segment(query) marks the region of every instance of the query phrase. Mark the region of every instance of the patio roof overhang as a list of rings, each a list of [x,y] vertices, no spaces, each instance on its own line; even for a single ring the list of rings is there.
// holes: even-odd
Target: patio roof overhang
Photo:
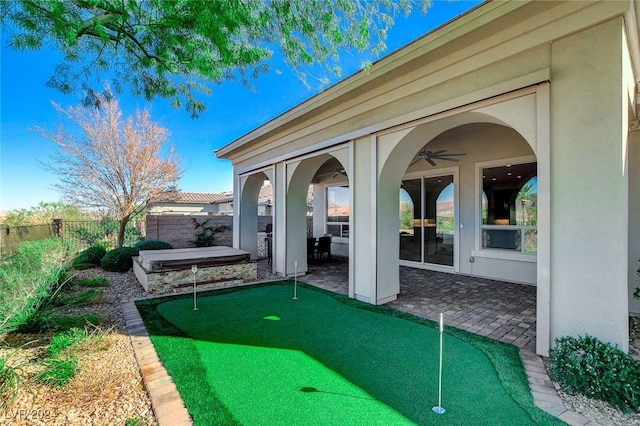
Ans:
[[[482,55],[486,56],[485,61],[495,61],[542,43],[548,43],[561,36],[551,31],[545,32],[533,31],[565,16],[581,14],[594,24],[619,16],[624,16],[628,42],[631,46],[632,58],[636,81],[640,81],[640,49],[638,25],[640,18],[640,9],[634,0],[627,2],[556,2],[520,1],[500,2],[488,1],[437,28],[414,41],[377,61],[367,70],[361,70],[215,151],[216,157],[230,160],[235,163],[251,157],[250,152],[262,152],[275,143],[281,145],[319,131],[318,123],[333,123],[337,120],[348,120],[350,114],[363,113],[363,109],[374,109],[380,105],[366,105],[366,94],[384,86],[394,91],[399,86],[407,86],[413,82],[402,78],[419,68],[431,64],[435,73],[454,66],[460,68],[455,72],[460,75],[471,70],[463,67],[470,65],[469,56],[478,54],[471,46],[477,42],[482,42]],[[350,132],[333,136],[327,143],[339,143],[401,124],[400,122],[385,121],[377,123],[363,123],[362,127],[350,128]],[[512,42],[514,28],[518,29],[525,40],[517,43]],[[355,109],[349,101],[360,98],[364,100]],[[584,22],[578,22],[575,31],[584,28]],[[537,35],[526,38],[533,33]]]

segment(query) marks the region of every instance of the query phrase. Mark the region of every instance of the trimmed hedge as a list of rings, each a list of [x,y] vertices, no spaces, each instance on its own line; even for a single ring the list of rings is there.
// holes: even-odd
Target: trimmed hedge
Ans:
[[[73,269],[79,270],[92,268],[100,265],[101,260],[107,253],[106,249],[102,246],[98,245],[94,245],[80,252],[74,259],[72,263]]]
[[[159,240],[140,240],[134,247],[139,250],[154,250],[169,249],[173,249],[173,246],[169,243],[165,241]]]
[[[133,247],[121,247],[110,251],[102,258],[101,263],[102,269],[112,272],[125,272],[132,268],[133,264],[132,257],[138,255],[138,250]]]
[[[602,400],[624,411],[632,410],[640,413],[640,362],[636,361],[633,357],[608,343],[604,343],[594,337],[588,335],[583,337],[562,337],[555,340],[555,348],[550,351],[550,377],[559,384],[563,390],[571,394],[579,393],[589,397]]]

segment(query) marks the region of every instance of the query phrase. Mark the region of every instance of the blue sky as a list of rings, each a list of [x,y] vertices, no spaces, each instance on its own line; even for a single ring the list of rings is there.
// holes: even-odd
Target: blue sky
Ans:
[[[257,91],[250,91],[237,82],[225,82],[221,85],[212,87],[212,96],[204,99],[208,109],[196,120],[192,120],[186,111],[173,109],[165,100],[157,99],[150,104],[141,99],[134,99],[124,93],[118,97],[123,114],[131,115],[138,109],[149,108],[153,120],[169,130],[171,143],[181,157],[180,167],[184,172],[178,184],[180,190],[190,192],[219,192],[232,190],[232,167],[229,161],[216,159],[213,151],[241,136],[317,93],[320,87],[307,88],[292,71],[275,59],[273,65],[280,73],[271,72],[252,82]],[[3,36],[0,60],[1,79],[0,86],[0,211],[32,207],[43,201],[57,201],[61,197],[51,186],[57,182],[57,177],[42,167],[56,151],[55,144],[30,131],[35,125],[54,131],[61,122],[51,106],[51,100],[65,107],[79,104],[78,96],[67,96],[45,86],[58,62],[58,55],[45,50],[33,52],[17,52],[7,48],[6,40]],[[476,5],[479,1],[452,1],[435,0],[426,15],[420,13],[418,6],[409,17],[397,16],[395,25],[389,30],[387,41],[388,54]],[[345,53],[342,60],[343,78],[357,71],[363,61],[372,59],[353,53]]]

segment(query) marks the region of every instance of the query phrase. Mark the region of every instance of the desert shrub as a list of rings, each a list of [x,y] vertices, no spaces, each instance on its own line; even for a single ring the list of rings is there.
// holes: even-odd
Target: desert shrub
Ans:
[[[88,278],[84,279],[74,282],[74,285],[81,287],[86,287],[90,288],[97,287],[108,287],[109,283],[108,279],[104,277],[96,277],[94,278]]]
[[[24,381],[19,373],[22,366],[13,364],[11,360],[11,354],[7,357],[0,357],[0,410],[4,411],[8,409],[18,395],[19,390],[24,383]]]
[[[73,314],[69,315],[59,316],[51,318],[51,330],[66,330],[72,328],[78,328],[90,326],[96,326],[105,322],[108,318],[107,316],[95,314]]]
[[[140,240],[134,247],[139,250],[154,250],[169,249],[173,249],[173,246],[169,243],[165,241],[159,240]]]
[[[631,410],[640,411],[640,363],[631,356],[608,343],[604,343],[592,336],[582,337],[563,337],[555,339],[555,347],[550,352],[549,362],[551,379],[558,383],[565,392],[572,394],[580,393],[588,397],[602,400],[625,411]]]
[[[63,357],[56,356],[44,359],[42,363],[46,369],[36,376],[37,381],[53,387],[60,387],[64,386],[75,376],[79,369],[78,359],[75,356]]]
[[[78,294],[64,295],[57,297],[55,301],[54,306],[68,308],[77,306],[88,305],[97,303],[101,303],[104,299],[104,291],[101,289],[97,289],[93,288],[95,289],[90,289]]]
[[[77,349],[89,344],[93,347],[104,340],[104,332],[99,328],[94,326],[81,328],[77,327],[73,327],[63,332],[58,333],[50,340],[49,344],[45,350],[49,355],[51,357],[60,357],[64,352],[73,349]]]
[[[133,264],[132,257],[138,255],[138,250],[133,247],[121,247],[110,251],[101,259],[101,266],[104,270],[112,272],[125,272],[132,268]]]
[[[72,267],[77,270],[88,269],[99,266],[102,258],[107,252],[103,246],[99,245],[94,245],[80,252],[74,259],[72,263]]]
[[[23,324],[31,320],[38,313],[69,279],[67,272],[68,245],[64,243],[59,239],[54,238],[32,242],[24,242],[19,245],[14,256],[0,265],[0,337],[4,334],[17,329]]]

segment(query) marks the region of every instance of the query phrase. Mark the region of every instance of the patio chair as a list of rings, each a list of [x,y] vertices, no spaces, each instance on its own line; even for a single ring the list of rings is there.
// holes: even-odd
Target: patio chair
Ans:
[[[318,239],[318,243],[315,252],[319,260],[322,260],[326,254],[328,260],[331,260],[331,238],[333,237],[327,236],[323,236]]]
[[[309,260],[313,260],[315,259],[316,239],[317,238],[309,237],[307,239],[307,259]]]
[[[269,236],[265,238],[265,242],[267,253],[268,264],[272,264],[272,238],[273,237]]]

